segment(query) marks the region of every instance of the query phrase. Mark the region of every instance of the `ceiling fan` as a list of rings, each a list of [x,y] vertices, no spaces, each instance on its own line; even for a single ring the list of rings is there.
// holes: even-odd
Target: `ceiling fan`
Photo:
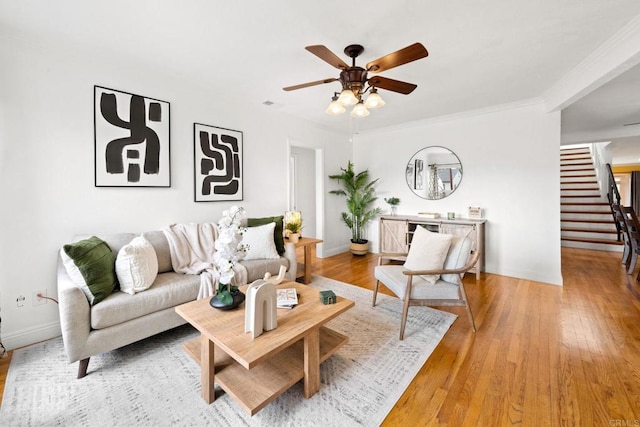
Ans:
[[[323,45],[307,46],[305,49],[341,71],[338,78],[330,78],[286,87],[282,90],[291,91],[317,85],[340,81],[343,90],[339,93],[334,92],[331,103],[325,112],[332,115],[344,113],[346,106],[355,105],[351,115],[357,117],[367,116],[369,113],[368,109],[381,107],[385,104],[376,89],[383,89],[407,95],[416,89],[417,85],[380,76],[369,77],[368,73],[378,73],[429,56],[426,48],[420,43],[415,43],[406,47],[377,59],[366,64],[366,68],[356,66],[356,58],[364,52],[364,47],[358,44],[348,45],[343,52],[352,59],[351,67]],[[369,91],[366,101],[363,101],[363,96]]]

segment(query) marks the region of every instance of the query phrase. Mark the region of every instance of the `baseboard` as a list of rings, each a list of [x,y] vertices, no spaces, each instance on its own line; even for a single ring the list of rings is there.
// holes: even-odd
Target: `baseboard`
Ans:
[[[2,336],[2,342],[7,350],[11,350],[47,340],[57,337],[61,335],[61,327],[59,322],[53,322],[24,329]]]
[[[337,247],[331,248],[327,248],[325,245],[323,248],[323,252],[320,257],[320,254],[316,254],[319,258],[323,258],[332,256],[347,252],[351,249],[349,245],[343,245]]]

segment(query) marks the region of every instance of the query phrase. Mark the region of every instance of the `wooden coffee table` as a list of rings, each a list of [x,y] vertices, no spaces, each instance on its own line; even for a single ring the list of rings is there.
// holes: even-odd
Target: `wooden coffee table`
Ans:
[[[207,403],[215,401],[214,382],[234,398],[248,414],[253,415],[297,382],[304,379],[304,397],[309,398],[320,389],[319,366],[349,339],[345,336],[322,325],[354,306],[354,302],[338,296],[336,304],[324,305],[319,301],[319,290],[294,282],[285,282],[277,286],[281,288],[295,287],[299,295],[299,304],[292,309],[278,309],[278,325],[276,329],[265,332],[254,340],[249,333],[244,333],[245,304],[236,310],[222,311],[209,307],[209,297],[175,307],[176,312],[202,333],[199,337],[184,344],[185,349],[201,367],[202,396]]]

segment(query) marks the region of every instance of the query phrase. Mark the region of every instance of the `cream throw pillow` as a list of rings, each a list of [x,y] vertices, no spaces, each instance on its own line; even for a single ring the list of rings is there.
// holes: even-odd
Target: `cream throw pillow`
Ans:
[[[133,295],[137,292],[141,292],[151,287],[158,273],[158,263],[156,253],[152,245],[143,236],[138,236],[119,250],[115,264],[115,268],[121,291]]]
[[[423,227],[418,226],[415,230],[407,258],[403,266],[410,270],[429,270],[442,269],[450,247],[453,236],[448,234],[444,234],[431,232]],[[439,273],[438,275],[425,275],[420,277],[431,283],[435,283],[440,277]]]
[[[268,259],[275,259],[280,258],[276,248],[274,240],[274,230],[276,225],[275,221],[261,226],[248,227],[243,234],[241,243],[248,246],[248,250],[245,255],[244,260]]]

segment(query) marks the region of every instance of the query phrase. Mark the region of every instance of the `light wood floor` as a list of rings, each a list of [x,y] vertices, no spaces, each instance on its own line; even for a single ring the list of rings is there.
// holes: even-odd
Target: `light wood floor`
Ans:
[[[484,274],[482,280],[476,282],[475,275],[466,275],[465,284],[478,329],[476,334],[472,333],[463,310],[458,308],[445,309],[460,315],[386,419],[384,425],[395,426],[447,425],[451,426],[472,425],[493,426],[518,424],[526,426],[569,425],[598,426],[640,426],[640,291],[634,276],[626,276],[620,264],[620,254],[614,253],[562,248],[564,288],[496,275]],[[377,262],[376,256],[355,257],[347,253],[328,258],[315,260],[314,273],[370,289],[374,286],[373,269]],[[9,361],[0,358],[0,393],[2,393]],[[405,340],[411,340],[411,329],[405,332]],[[411,306],[410,311],[424,308]]]

